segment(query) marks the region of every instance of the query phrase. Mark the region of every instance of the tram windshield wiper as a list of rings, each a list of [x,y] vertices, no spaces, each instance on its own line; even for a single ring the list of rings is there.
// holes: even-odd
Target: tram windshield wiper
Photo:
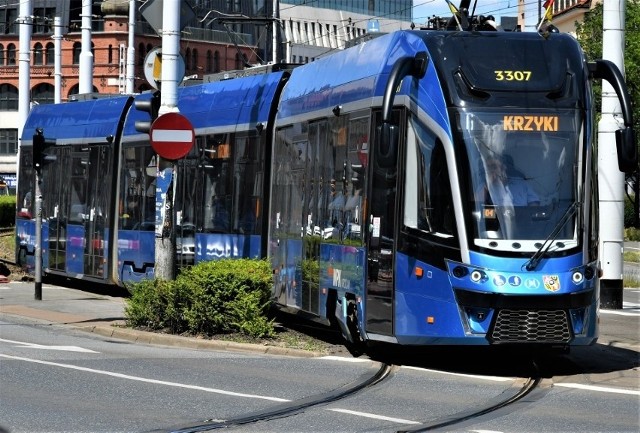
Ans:
[[[526,271],[534,271],[553,243],[566,223],[575,213],[581,205],[575,200],[567,209],[553,230],[533,256],[529,259],[525,265]]]

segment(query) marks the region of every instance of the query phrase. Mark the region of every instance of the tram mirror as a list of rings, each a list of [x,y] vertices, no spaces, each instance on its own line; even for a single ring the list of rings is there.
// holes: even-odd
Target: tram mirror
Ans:
[[[627,173],[632,173],[638,168],[638,159],[636,142],[634,130],[630,127],[626,127],[615,131],[618,160],[618,164],[620,171]]]
[[[376,158],[378,166],[384,168],[388,168],[395,165],[395,157],[398,140],[398,130],[397,126],[384,122],[383,124],[377,127],[377,142],[375,148]]]

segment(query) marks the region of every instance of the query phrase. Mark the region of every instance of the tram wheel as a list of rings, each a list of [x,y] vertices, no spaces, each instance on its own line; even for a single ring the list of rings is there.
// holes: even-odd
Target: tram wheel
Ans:
[[[366,345],[362,337],[358,324],[358,313],[357,306],[354,300],[349,300],[347,307],[347,325],[352,341],[346,341],[345,345],[347,349],[354,357],[358,357],[365,353],[366,349]]]

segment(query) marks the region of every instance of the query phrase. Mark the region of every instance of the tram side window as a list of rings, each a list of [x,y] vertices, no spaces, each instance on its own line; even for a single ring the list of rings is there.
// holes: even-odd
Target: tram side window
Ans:
[[[152,149],[147,145],[126,146],[123,155],[123,168],[120,174],[120,196],[119,229],[155,230],[155,210],[156,158]]]
[[[346,180],[345,165],[347,158],[348,124],[348,116],[345,115],[331,120],[330,129],[332,131],[329,144],[329,154],[325,156],[327,163],[329,178],[329,187],[327,191],[329,195],[326,201],[327,205],[325,212],[326,218],[323,233],[323,238],[328,241],[333,242],[340,242],[343,234],[346,228],[345,213],[346,197],[348,193]]]
[[[408,134],[405,176],[404,226],[410,227],[448,237],[456,236],[456,231],[450,182],[445,152],[442,143],[430,132],[414,119],[410,123]]]
[[[87,196],[88,180],[89,176],[88,169],[90,161],[88,152],[84,149],[76,148],[72,154],[71,171],[71,196],[69,216],[69,223],[74,224],[82,224],[89,219],[89,211],[87,207]]]
[[[178,161],[177,166],[178,170],[176,194],[174,198],[174,207],[176,214],[177,235],[181,235],[182,231],[193,231],[195,226],[195,205],[198,201],[196,198],[197,185],[196,187],[197,169],[199,161],[199,146],[193,146],[188,155]],[[196,140],[201,139],[198,136]]]
[[[250,136],[236,136],[235,142],[234,163],[233,232],[248,234],[255,234],[260,226],[259,221],[260,216],[259,209],[259,202],[263,187],[263,174],[261,162],[263,159],[260,154],[259,138],[254,133]]]
[[[35,183],[35,173],[32,167],[32,153],[31,148],[25,148],[20,152],[20,171],[19,176],[20,182],[18,183],[16,204],[18,209],[17,216],[21,218],[31,219],[35,215],[34,210],[34,198],[35,191],[34,187]]]
[[[205,231],[223,233],[228,233],[231,228],[232,193],[231,184],[233,173],[231,166],[231,145],[233,138],[231,134],[217,134],[206,137],[204,152],[204,173],[205,201],[203,225]]]

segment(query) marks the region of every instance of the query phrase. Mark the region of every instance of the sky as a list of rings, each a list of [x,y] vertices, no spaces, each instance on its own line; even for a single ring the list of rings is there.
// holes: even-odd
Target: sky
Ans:
[[[518,10],[518,0],[477,0],[476,15],[493,15],[499,25],[501,16],[517,16]],[[426,23],[429,17],[436,15],[447,17],[451,15],[447,4],[445,0],[413,0],[413,21],[418,25]],[[532,30],[537,21],[539,0],[525,0],[524,2],[526,27],[531,26],[533,28],[527,30]],[[460,5],[460,0],[453,0],[452,2],[456,7]],[[471,0],[471,8],[473,10],[474,0]]]

